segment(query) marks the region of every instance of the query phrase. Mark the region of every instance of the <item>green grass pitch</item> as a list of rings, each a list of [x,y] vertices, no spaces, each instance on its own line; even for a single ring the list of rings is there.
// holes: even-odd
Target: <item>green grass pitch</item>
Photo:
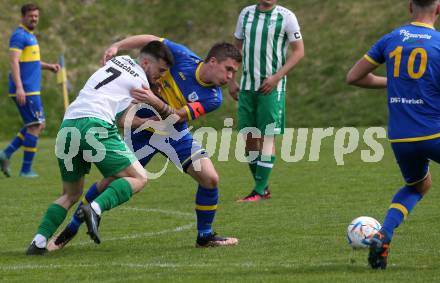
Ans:
[[[440,198],[438,177],[440,173],[438,165],[430,165],[434,183],[432,190],[415,209],[406,222],[397,231],[390,251],[389,268],[385,271],[372,271],[366,265],[367,250],[352,252],[346,241],[346,227],[354,217],[365,215],[374,217],[381,222],[392,195],[403,183],[388,143],[384,140],[385,156],[379,163],[365,163],[360,160],[360,148],[345,158],[345,166],[337,166],[333,156],[333,139],[329,138],[323,143],[319,162],[304,161],[287,163],[278,158],[272,178],[273,199],[256,204],[238,204],[234,200],[248,193],[251,187],[250,175],[246,165],[237,161],[215,162],[221,178],[221,193],[215,228],[220,234],[239,237],[240,241],[237,247],[202,249],[194,249],[195,237],[194,193],[196,185],[189,177],[179,173],[173,166],[159,180],[151,180],[143,191],[124,205],[104,214],[100,230],[103,243],[97,246],[90,241],[83,226],[78,236],[63,250],[40,257],[26,257],[24,253],[49,203],[61,194],[59,173],[53,150],[53,139],[42,139],[34,168],[42,177],[31,180],[0,177],[0,282],[252,282],[438,282],[440,278],[439,204]],[[19,169],[21,152],[13,158],[14,177]],[[94,169],[85,181],[88,186],[100,176]],[[149,168],[159,168],[165,159],[157,157]]]

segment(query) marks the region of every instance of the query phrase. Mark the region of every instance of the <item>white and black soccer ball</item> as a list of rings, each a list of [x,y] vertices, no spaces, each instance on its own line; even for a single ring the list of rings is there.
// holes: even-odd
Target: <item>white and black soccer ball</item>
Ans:
[[[371,217],[365,216],[355,218],[348,226],[347,229],[347,237],[349,245],[356,249],[361,248],[368,248],[370,245],[370,240],[381,228],[381,224],[375,219]]]

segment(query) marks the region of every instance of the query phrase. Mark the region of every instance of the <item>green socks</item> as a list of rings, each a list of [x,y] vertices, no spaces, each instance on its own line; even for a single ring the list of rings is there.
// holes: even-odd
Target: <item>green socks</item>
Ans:
[[[62,223],[66,217],[67,213],[67,210],[63,207],[55,203],[52,203],[48,208],[46,213],[43,218],[39,227],[37,233],[42,235],[47,239],[49,239],[55,232]]]
[[[94,202],[98,204],[102,212],[109,210],[124,203],[130,199],[132,195],[132,190],[131,186],[127,180],[123,178],[119,178],[112,182],[110,184],[105,190],[105,191],[98,196],[94,201]]]
[[[255,157],[255,160],[251,161],[250,159],[251,159],[249,155],[247,156],[246,156],[248,160],[248,164],[254,180],[255,180],[255,176],[257,167],[257,163],[259,160],[259,156],[260,158],[259,154],[256,159]]]
[[[40,225],[38,228],[37,233],[33,241],[34,241],[38,248],[43,248],[46,246],[46,242],[56,231],[63,222],[67,215],[67,210],[58,204],[52,203],[48,208],[46,213],[43,217]],[[132,188],[128,181],[123,178],[119,178],[111,183],[107,189],[93,201],[98,204],[102,211],[109,210],[129,200],[132,195]]]
[[[264,195],[264,190],[268,185],[269,178],[276,158],[275,157],[274,155],[268,156],[261,155],[256,165],[255,176],[255,180],[256,184],[254,189],[258,194],[263,195]]]

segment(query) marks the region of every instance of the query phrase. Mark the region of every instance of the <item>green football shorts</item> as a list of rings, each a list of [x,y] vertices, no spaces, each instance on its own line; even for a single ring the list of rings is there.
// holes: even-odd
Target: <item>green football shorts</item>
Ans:
[[[254,91],[240,91],[238,106],[238,124],[239,130],[249,127],[257,128],[261,131],[261,135],[276,135],[284,133],[285,123],[285,91],[280,92],[274,89],[269,95],[264,95],[260,92]]]
[[[117,127],[102,120],[97,118],[64,119],[57,136],[55,148],[59,166],[61,172],[62,180],[68,182],[76,182],[82,177],[90,172],[91,165],[93,162],[104,177],[108,177],[113,176],[130,166],[133,162],[137,161],[136,157],[128,148],[120,136]]]

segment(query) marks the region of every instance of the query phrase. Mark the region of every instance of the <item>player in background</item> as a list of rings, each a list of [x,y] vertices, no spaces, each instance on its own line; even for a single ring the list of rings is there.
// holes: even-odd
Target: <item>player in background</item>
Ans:
[[[203,60],[186,47],[166,39],[162,39],[153,35],[140,35],[130,37],[115,43],[104,53],[103,63],[115,56],[119,50],[136,48],[152,41],[160,40],[170,49],[174,56],[176,62],[170,69],[159,81],[160,89],[159,98],[152,97],[149,103],[165,120],[171,115],[177,115],[178,122],[171,126],[181,133],[188,131],[183,137],[167,137],[172,150],[167,151],[153,145],[158,133],[153,133],[147,130],[137,132],[133,131],[128,135],[132,143],[133,150],[137,152],[147,145],[154,148],[151,154],[145,157],[140,156],[140,162],[144,167],[155,154],[159,153],[170,159],[179,169],[192,177],[197,183],[197,189],[195,203],[198,230],[196,242],[196,247],[222,246],[237,245],[238,239],[230,237],[219,237],[213,232],[212,225],[216,213],[219,191],[218,187],[219,177],[206,151],[193,138],[188,129],[187,122],[198,118],[218,108],[222,101],[222,91],[220,86],[225,85],[233,76],[238,69],[241,62],[240,52],[232,44],[224,43],[215,44],[208,53],[207,57]],[[56,250],[64,247],[76,234],[82,221],[75,213],[69,225],[50,243],[49,250]],[[102,189],[94,183],[86,194],[83,203],[91,202]],[[151,117],[154,113],[146,109],[141,109],[136,115],[143,118]],[[132,94],[146,95],[145,89],[135,89]],[[123,116],[120,121],[120,126],[124,125]],[[172,158],[176,154],[178,158]]]
[[[10,162],[10,156],[23,145],[24,154],[22,167],[19,175],[22,177],[35,177],[39,176],[32,170],[32,162],[36,154],[38,138],[45,125],[45,117],[40,96],[41,84],[41,69],[57,73],[61,67],[57,64],[49,64],[41,61],[38,42],[34,32],[39,20],[39,6],[32,4],[26,4],[21,7],[21,23],[11,36],[9,43],[9,55],[11,70],[9,77],[9,95],[14,101],[24,122],[24,126],[17,134],[6,148],[0,152],[0,166],[2,171],[7,177],[11,177]]]
[[[133,98],[130,94],[131,89],[149,85],[149,80],[153,83],[168,70],[173,63],[173,55],[164,44],[158,41],[154,41],[144,46],[137,61],[127,56],[119,56],[110,60],[90,77],[76,99],[68,108],[57,136],[56,147],[58,162],[63,182],[63,195],[50,205],[27,252],[28,255],[40,255],[46,252],[46,243],[66,217],[68,209],[78,201],[82,194],[85,174],[89,174],[91,163],[96,165],[104,177],[100,184],[105,184],[106,190],[89,204],[82,206],[80,212],[87,224],[89,235],[96,243],[100,243],[98,228],[101,213],[111,209],[129,200],[133,194],[138,192],[145,186],[147,179],[146,172],[134,155],[127,147],[119,135],[117,127],[114,122],[118,113],[122,112],[132,104]],[[147,102],[149,91],[144,91],[145,95],[137,94],[137,101]]]
[[[411,0],[409,6],[412,22],[397,28],[384,36],[372,46],[365,56],[354,65],[347,75],[347,83],[366,88],[387,88],[389,113],[388,136],[395,156],[406,184],[394,195],[384,220],[382,228],[372,239],[368,259],[369,265],[374,269],[386,269],[390,244],[395,230],[404,220],[431,187],[431,176],[429,172],[429,160],[440,162],[440,48],[440,33],[433,28],[440,12],[440,4],[438,0]],[[377,76],[372,73],[380,64],[385,64],[387,73],[386,77]]]
[[[238,110],[239,130],[250,127],[259,130],[260,134],[251,132],[244,137],[246,142],[246,152],[249,162],[249,166],[255,185],[251,193],[247,196],[239,200],[239,202],[253,202],[271,198],[271,194],[269,190],[269,178],[275,162],[275,136],[283,134],[285,125],[285,102],[287,73],[294,68],[304,56],[304,46],[297,18],[290,10],[278,5],[276,0],[259,0],[257,5],[252,5],[243,9],[239,16],[234,34],[237,48],[242,50],[243,60],[241,82],[239,86],[235,79],[230,81],[229,92],[234,99],[238,101]],[[288,46],[292,51],[290,55],[286,56]]]

